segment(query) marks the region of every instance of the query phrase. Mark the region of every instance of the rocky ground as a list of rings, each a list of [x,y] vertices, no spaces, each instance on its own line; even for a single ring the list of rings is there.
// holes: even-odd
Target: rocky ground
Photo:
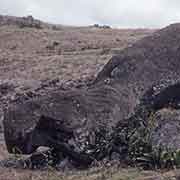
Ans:
[[[76,86],[80,86],[85,84],[91,82],[103,66],[114,54],[118,54],[125,47],[130,46],[136,41],[151,34],[155,30],[143,29],[119,29],[103,28],[91,26],[87,27],[68,27],[51,25],[35,21],[39,26],[32,25],[34,22],[31,17],[24,19],[1,16],[0,19],[0,120],[2,123],[3,115],[3,109],[7,107],[10,102],[17,101],[30,98],[36,95],[41,95],[45,93],[47,89],[62,88],[66,89]],[[103,166],[91,169],[87,171],[75,171],[66,173],[62,172],[58,172],[51,169],[47,171],[35,171],[7,168],[0,168],[0,179],[5,180],[20,180],[28,180],[33,179],[37,180],[44,179],[52,180],[61,179],[85,179],[89,180],[104,179],[169,179],[176,179],[180,178],[178,170],[167,172],[141,171],[137,169],[123,169],[115,165],[112,167],[103,167]],[[0,145],[0,160],[9,157],[6,150],[3,139],[3,128],[1,124]]]

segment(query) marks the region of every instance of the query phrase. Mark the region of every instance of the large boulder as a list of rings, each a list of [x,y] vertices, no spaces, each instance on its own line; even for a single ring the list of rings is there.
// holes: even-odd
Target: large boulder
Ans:
[[[111,156],[114,150],[119,153],[123,158],[125,151],[127,156],[134,147],[130,146],[137,137],[138,133],[143,130],[143,133],[140,133],[140,137],[146,136],[150,134],[147,130],[150,117],[159,110],[167,106],[172,106],[178,109],[178,104],[180,99],[179,94],[180,89],[179,84],[180,70],[180,24],[174,24],[156,32],[154,34],[139,41],[133,45],[121,51],[119,55],[113,57],[104,67],[97,77],[94,83],[88,87],[66,91],[57,91],[48,93],[47,96],[37,98],[21,103],[12,104],[5,113],[4,122],[5,137],[7,148],[10,153],[17,152],[29,154],[33,152],[40,146],[47,146],[53,148],[67,156],[72,160],[81,164],[89,165],[94,159],[99,160],[106,156]]]

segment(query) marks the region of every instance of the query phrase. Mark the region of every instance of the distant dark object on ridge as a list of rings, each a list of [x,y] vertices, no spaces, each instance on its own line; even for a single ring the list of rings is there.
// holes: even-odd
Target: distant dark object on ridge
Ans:
[[[104,25],[94,24],[93,27],[105,29],[111,29],[111,26],[107,25]]]

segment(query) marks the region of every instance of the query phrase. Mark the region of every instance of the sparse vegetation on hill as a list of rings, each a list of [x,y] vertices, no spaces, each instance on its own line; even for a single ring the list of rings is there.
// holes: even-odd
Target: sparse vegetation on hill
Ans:
[[[39,20],[34,19],[32,16],[23,17],[19,17],[5,16],[0,15],[0,26],[2,26],[9,25],[7,26],[13,25],[17,26],[21,28],[33,28],[40,29],[44,27],[42,26],[46,24],[44,23]]]

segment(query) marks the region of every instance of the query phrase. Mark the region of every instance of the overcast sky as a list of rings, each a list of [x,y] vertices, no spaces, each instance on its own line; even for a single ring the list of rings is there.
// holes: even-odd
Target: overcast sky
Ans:
[[[171,23],[180,21],[180,0],[0,0],[0,14],[9,15],[22,16],[31,15],[42,20],[58,24],[75,25],[89,25],[97,23],[102,24],[110,25],[114,27],[133,28],[147,28],[157,28],[165,26]]]

